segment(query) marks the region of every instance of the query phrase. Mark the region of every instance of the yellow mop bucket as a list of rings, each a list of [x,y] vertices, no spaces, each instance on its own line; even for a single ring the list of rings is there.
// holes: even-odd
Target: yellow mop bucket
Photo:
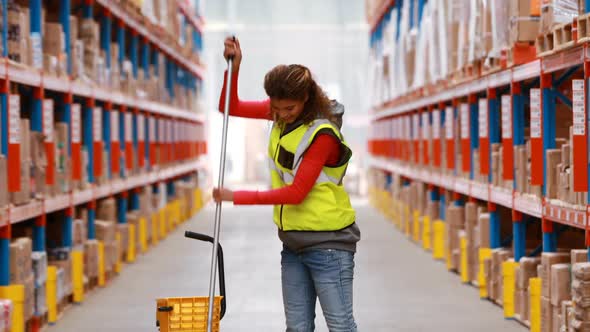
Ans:
[[[209,324],[209,297],[205,296],[199,297],[180,297],[162,298],[156,300],[156,312],[157,324],[160,332],[206,332]],[[209,331],[218,332],[220,323],[226,311],[225,281],[224,272],[223,253],[221,245],[219,243],[217,252],[220,292],[220,296],[215,296],[214,300]],[[207,235],[186,231],[185,237],[214,243],[214,239]]]

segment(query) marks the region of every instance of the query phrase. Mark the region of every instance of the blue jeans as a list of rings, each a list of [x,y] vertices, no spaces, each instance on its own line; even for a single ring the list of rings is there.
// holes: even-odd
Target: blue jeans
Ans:
[[[315,314],[316,298],[319,298],[320,304],[330,332],[357,332],[357,327],[353,315],[353,285],[354,253],[346,251],[330,249],[319,249],[311,250],[298,254],[284,247],[281,254],[283,299],[286,318],[287,332],[312,332],[315,328],[314,320]]]

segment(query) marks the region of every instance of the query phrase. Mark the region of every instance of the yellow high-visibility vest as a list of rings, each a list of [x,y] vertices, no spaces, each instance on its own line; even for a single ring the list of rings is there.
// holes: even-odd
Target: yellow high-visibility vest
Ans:
[[[297,205],[274,205],[274,222],[282,231],[334,231],[346,228],[355,222],[355,212],[351,205],[349,197],[342,184],[342,180],[352,153],[338,129],[328,120],[319,119],[309,124],[305,124],[285,133],[276,123],[271,132],[268,150],[270,161],[272,189],[276,189],[284,187],[292,183],[299,168],[305,152],[319,133],[327,133],[339,139],[341,151],[341,160],[332,167],[324,166],[313,187],[303,202]]]

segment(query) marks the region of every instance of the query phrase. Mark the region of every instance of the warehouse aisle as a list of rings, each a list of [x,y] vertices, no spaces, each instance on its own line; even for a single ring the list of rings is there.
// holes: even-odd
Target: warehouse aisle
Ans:
[[[355,298],[355,309],[360,331],[374,332],[407,331],[526,331],[515,322],[503,320],[501,308],[479,299],[476,289],[461,284],[457,275],[446,272],[444,264],[433,262],[429,255],[411,243],[380,215],[363,201],[359,200],[354,202],[358,210],[359,222],[363,235],[356,261]],[[88,297],[83,305],[73,306],[56,326],[49,328],[49,332],[155,331],[155,298],[167,296],[207,295],[210,245],[183,238],[183,230],[188,229],[211,234],[214,208],[211,204],[192,221],[183,225],[164,241],[137,262],[124,268],[123,273],[106,288],[98,291]],[[271,220],[271,209],[264,207],[229,207],[224,212],[222,239],[225,253],[228,294],[228,313],[222,324],[222,331],[252,331],[260,332],[285,330],[280,285],[280,244]],[[318,309],[317,331],[328,331]]]

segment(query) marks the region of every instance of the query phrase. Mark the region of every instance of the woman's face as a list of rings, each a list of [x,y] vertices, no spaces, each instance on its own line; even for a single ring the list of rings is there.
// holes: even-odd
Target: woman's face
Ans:
[[[270,102],[271,112],[275,115],[277,119],[287,124],[293,123],[299,116],[304,110],[305,100],[301,101],[300,100],[282,99],[271,98]]]

